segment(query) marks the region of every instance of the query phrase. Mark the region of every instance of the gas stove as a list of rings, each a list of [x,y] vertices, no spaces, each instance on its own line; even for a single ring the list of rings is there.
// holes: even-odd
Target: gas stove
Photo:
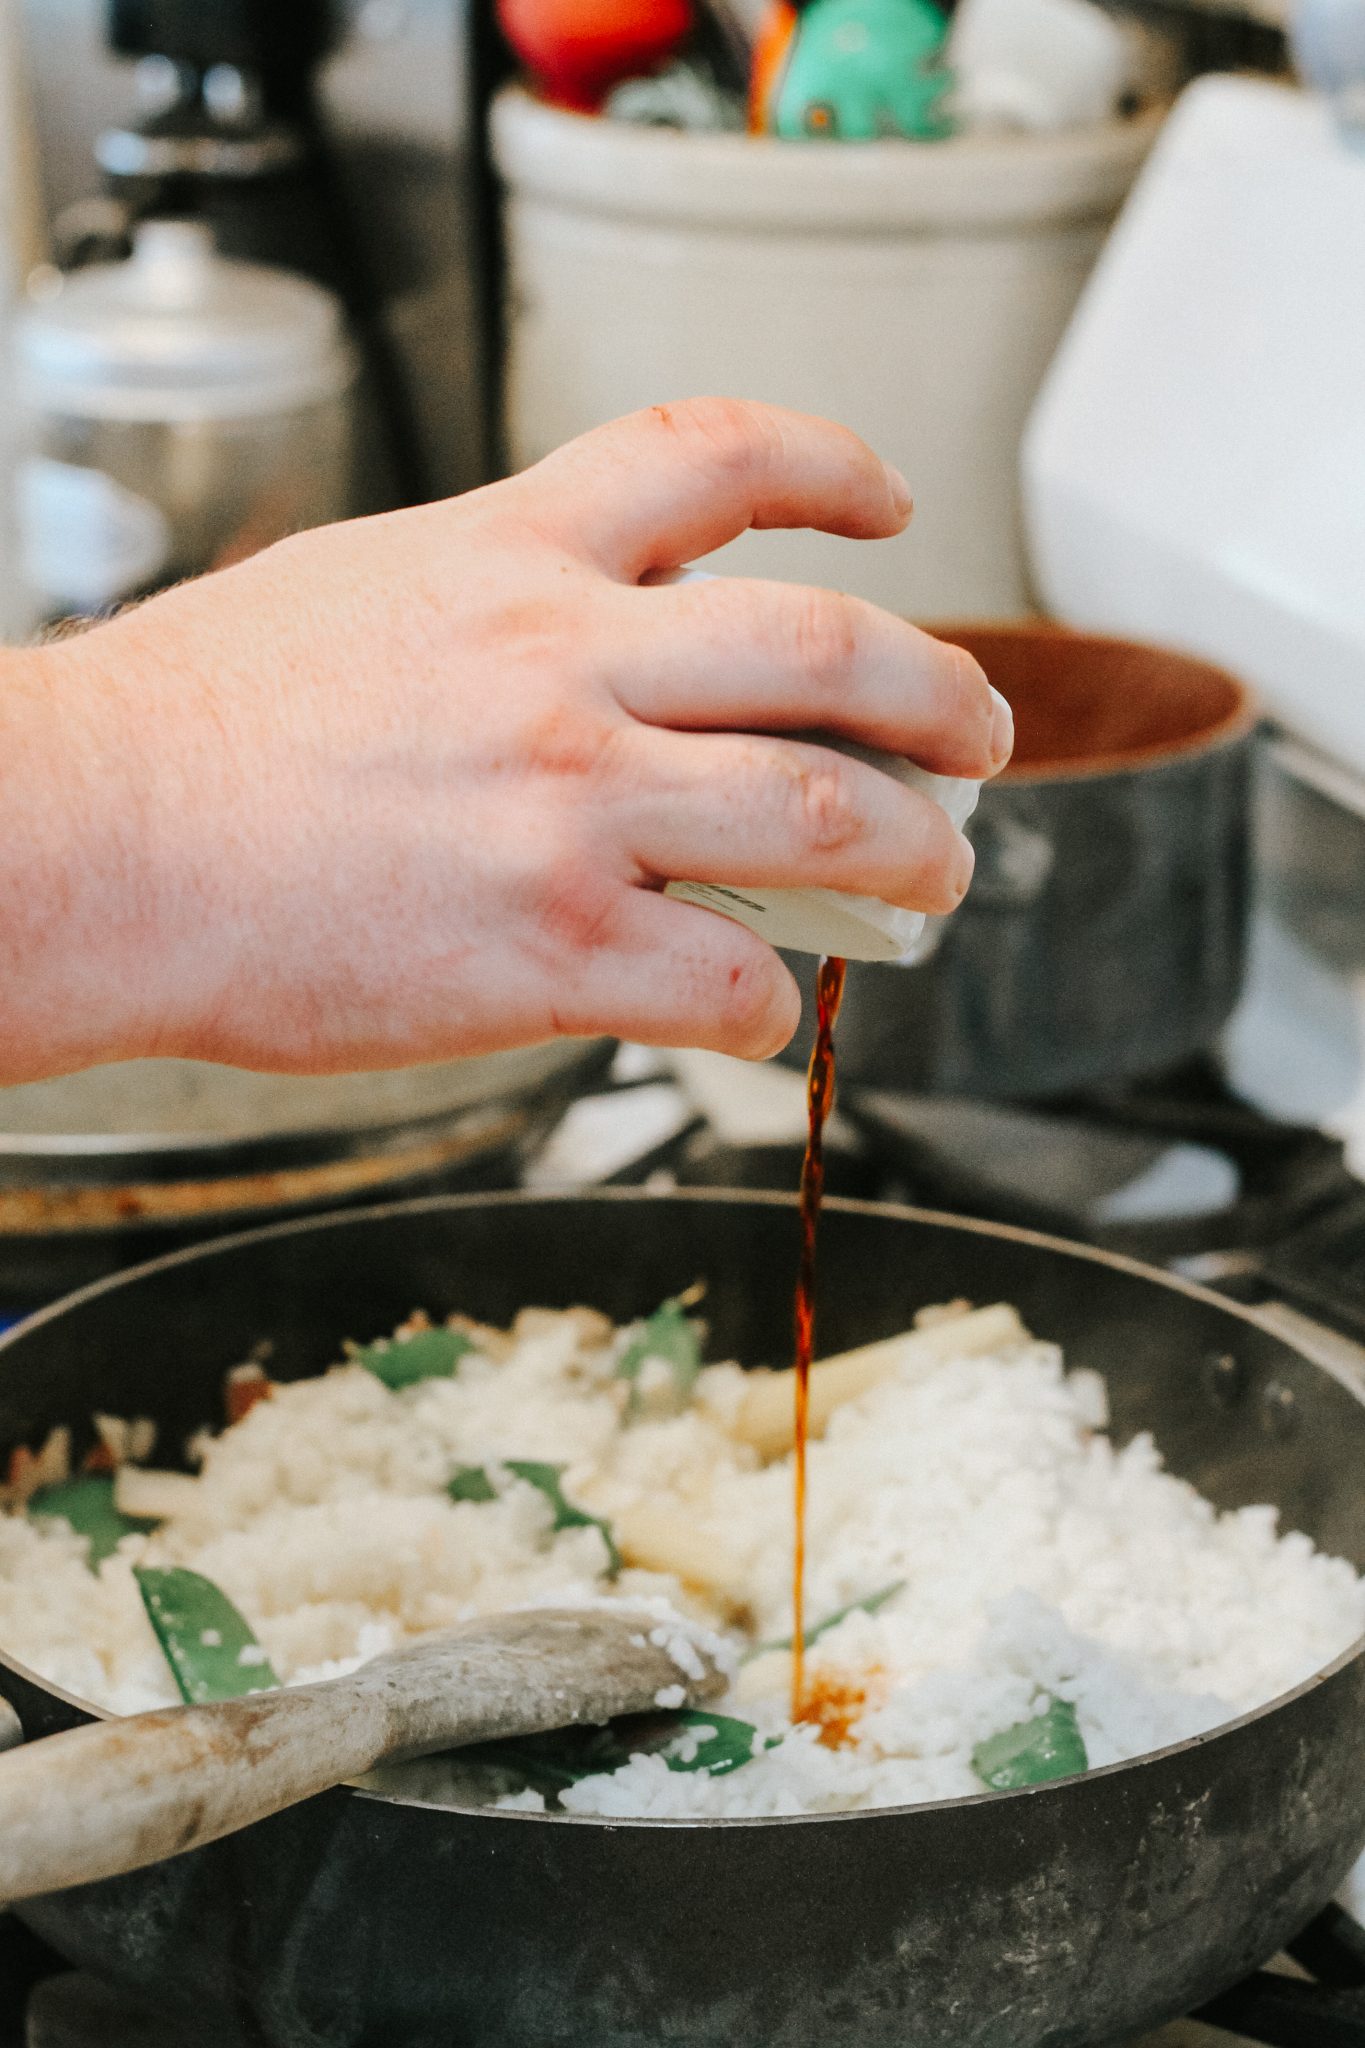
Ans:
[[[846,1089],[828,1135],[829,1192],[910,1203],[1049,1232],[1164,1266],[1251,1305],[1282,1302],[1365,1344],[1365,1186],[1348,1164],[1346,1143],[1313,1125],[1270,1116],[1235,1092],[1222,1063],[1210,1058],[1131,1088],[1040,1104],[1002,1104]],[[795,1189],[799,1174],[806,1111],[801,1080],[784,1069],[748,1069],[711,1054],[656,1055],[625,1047],[606,1089],[577,1103],[524,1175],[528,1186],[547,1188],[597,1184]]]
[[[830,1192],[958,1210],[1090,1241],[1198,1279],[1252,1306],[1307,1351],[1365,1382],[1365,923],[1358,910],[1358,877],[1365,872],[1365,819],[1282,790],[1280,812],[1262,819],[1263,870],[1246,999],[1217,1054],[1139,1084],[1047,1104],[962,1102],[846,1089],[828,1139]],[[805,1113],[802,1079],[785,1068],[622,1046],[606,1080],[578,1099],[523,1169],[523,1184],[544,1189],[598,1184],[796,1189]],[[1365,1931],[1335,1906],[1322,1913],[1285,1954],[1198,2014],[1164,2028],[1132,2048],[1365,2048]],[[0,2048],[220,2048],[203,2027],[138,2012],[40,1947],[14,1919],[0,1915]]]
[[[882,1090],[843,1090],[827,1141],[830,1193],[901,1202],[1032,1228],[1147,1260],[1252,1303],[1283,1298],[1365,1344],[1365,1186],[1347,1164],[1345,1144],[1316,1126],[1270,1117],[1235,1092],[1222,1065],[1210,1058],[1131,1088],[1039,1104],[919,1097]],[[658,1055],[627,1045],[601,1088],[579,1098],[521,1171],[522,1185],[542,1189],[613,1185],[744,1187],[792,1192],[798,1184],[806,1114],[802,1080],[784,1068],[753,1069],[711,1054]]]

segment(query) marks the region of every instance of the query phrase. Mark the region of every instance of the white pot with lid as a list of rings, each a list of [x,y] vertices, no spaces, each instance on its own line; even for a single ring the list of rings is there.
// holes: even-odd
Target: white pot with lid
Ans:
[[[68,273],[26,307],[16,327],[16,386],[23,414],[26,455],[18,477],[18,512],[26,578],[41,613],[95,612],[148,587],[220,564],[295,529],[343,515],[348,508],[350,408],[355,365],[336,298],[310,279],[219,255],[209,229],[190,221],[160,220],[139,227],[130,259]]]

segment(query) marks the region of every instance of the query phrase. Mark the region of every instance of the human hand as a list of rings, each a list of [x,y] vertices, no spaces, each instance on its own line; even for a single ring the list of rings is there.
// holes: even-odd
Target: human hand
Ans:
[[[304,533],[27,659],[30,692],[49,692],[64,734],[61,801],[68,837],[55,876],[79,949],[32,924],[13,971],[35,975],[48,1072],[97,1058],[164,1052],[280,1071],[378,1070],[568,1035],[609,1034],[765,1057],[787,1041],[799,1017],[796,986],[772,949],[737,923],[661,895],[667,879],[840,889],[939,914],[957,906],[971,877],[972,851],[936,806],[871,767],[780,733],[827,729],[953,776],[987,777],[1009,756],[1010,726],[974,661],[859,599],[739,578],[659,589],[640,580],[706,554],[749,527],[807,526],[862,539],[897,534],[910,516],[905,483],[853,435],[831,424],[758,405],[706,399],[639,414],[582,437],[522,474],[456,500]],[[42,717],[26,748],[42,779]]]

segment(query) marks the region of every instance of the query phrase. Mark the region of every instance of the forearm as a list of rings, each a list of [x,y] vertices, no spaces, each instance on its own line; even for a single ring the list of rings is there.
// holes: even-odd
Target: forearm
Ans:
[[[155,1049],[155,978],[147,969],[157,950],[156,907],[138,861],[135,780],[129,773],[133,735],[120,731],[119,706],[102,680],[71,645],[0,652],[0,1083],[13,1083]]]

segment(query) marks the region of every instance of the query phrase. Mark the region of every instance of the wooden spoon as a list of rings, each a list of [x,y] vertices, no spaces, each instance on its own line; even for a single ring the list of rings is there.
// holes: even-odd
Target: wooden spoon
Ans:
[[[649,1711],[667,1688],[670,1705],[697,1704],[724,1689],[714,1662],[696,1647],[689,1671],[675,1661],[656,1616],[620,1608],[517,1610],[424,1638],[334,1680],[107,1720],[42,1739],[0,1758],[0,1901],[8,1902],[120,1874],[203,1845],[377,1766],[458,1747]]]

